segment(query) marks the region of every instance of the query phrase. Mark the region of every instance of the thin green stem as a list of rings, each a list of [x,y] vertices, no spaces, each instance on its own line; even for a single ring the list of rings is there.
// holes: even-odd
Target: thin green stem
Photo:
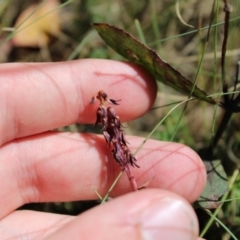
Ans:
[[[145,37],[141,27],[140,23],[138,19],[135,19],[135,24],[138,34],[140,40],[143,44],[147,45]]]
[[[149,43],[147,44],[150,46],[154,45],[160,42],[160,43],[171,40],[177,38],[185,36],[191,34],[196,33],[201,30],[206,30],[210,27],[208,26],[195,30],[189,31],[182,34],[180,34],[166,38],[156,41]],[[224,22],[220,22],[212,25],[210,26],[213,27],[219,26],[224,24],[226,22],[222,21]],[[240,19],[240,16],[233,18],[228,21],[231,22],[232,22]]]
[[[117,183],[120,179],[123,173],[123,172],[122,170],[112,184],[107,193],[104,197],[101,202],[101,204],[104,204],[109,196],[111,192]]]
[[[212,11],[211,13],[209,26],[207,35],[203,50],[198,68],[197,67],[197,71],[193,84],[193,86],[190,93],[188,97],[190,99],[193,93],[196,86],[198,77],[202,68],[203,59],[206,51],[209,39],[211,27],[212,26],[212,22],[214,18],[214,5],[213,3]],[[171,138],[170,141],[174,141],[173,140],[177,132],[178,128],[179,125],[186,110],[188,105],[188,103],[187,101],[180,116],[177,123]]]

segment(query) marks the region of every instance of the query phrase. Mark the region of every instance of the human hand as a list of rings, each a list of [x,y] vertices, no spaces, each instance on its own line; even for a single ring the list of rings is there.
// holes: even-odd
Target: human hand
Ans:
[[[122,195],[130,191],[130,185],[124,173],[111,196],[123,195],[105,204],[94,208],[76,217],[30,211],[15,211],[21,205],[32,202],[66,201],[96,199],[97,197],[91,186],[97,189],[100,195],[104,196],[120,170],[110,153],[102,136],[88,134],[52,132],[48,130],[74,123],[94,123],[97,105],[89,105],[90,98],[103,88],[112,97],[116,99],[122,99],[121,104],[115,108],[122,121],[134,119],[145,113],[151,106],[155,98],[157,89],[155,81],[141,68],[132,64],[105,60],[93,60],[92,59],[61,63],[52,63],[32,64],[28,63],[0,65],[0,93],[1,98],[0,107],[1,111],[0,122],[1,135],[0,140],[0,178],[1,182],[0,201],[0,239],[95,239],[129,239],[133,240],[142,239],[197,239],[198,233],[198,226],[197,219],[190,203],[196,200],[203,190],[206,179],[205,167],[197,154],[187,147],[180,144],[149,140],[137,154],[137,158],[140,169],[132,169],[137,182],[143,184],[150,181],[146,189]],[[136,137],[128,137],[132,151],[137,148],[143,139]]]

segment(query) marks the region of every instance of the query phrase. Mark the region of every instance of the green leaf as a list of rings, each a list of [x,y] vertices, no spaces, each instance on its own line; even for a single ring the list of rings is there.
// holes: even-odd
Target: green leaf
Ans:
[[[212,208],[217,208],[221,203],[218,201],[221,196],[228,191],[228,180],[225,172],[223,168],[220,160],[215,160],[213,161],[204,161],[204,164],[206,168],[207,172],[207,181],[204,192],[203,193],[198,200],[197,203],[199,205],[203,208],[211,209]]]
[[[191,96],[205,101],[212,104],[217,104],[211,97],[208,97],[207,93],[202,90],[196,86],[189,80],[183,76],[176,70],[160,58],[157,53],[139,41],[131,35],[125,31],[110,25],[102,23],[93,24],[94,27],[105,42],[116,51],[120,54],[126,58],[131,61],[142,65],[148,69],[158,80],[167,85],[173,88],[178,91]]]

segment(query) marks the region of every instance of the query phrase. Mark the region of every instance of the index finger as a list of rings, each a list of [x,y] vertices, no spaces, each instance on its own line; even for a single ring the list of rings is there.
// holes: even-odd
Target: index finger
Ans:
[[[102,196],[105,195],[121,170],[119,166],[112,156],[111,151],[104,140],[103,136],[90,134],[68,133],[48,133],[40,134],[36,136],[23,138],[4,145],[1,149],[0,160],[0,179],[1,183],[0,202],[1,206],[7,206],[0,209],[0,218],[22,205],[31,202],[52,202],[97,199],[97,195],[93,188]],[[141,149],[136,156],[140,168],[130,168],[136,180],[138,187],[167,189],[180,195],[191,202],[197,199],[203,190],[206,180],[206,172],[203,163],[199,157],[194,151],[187,147],[178,143],[162,142],[154,140],[148,140]],[[116,197],[132,190],[125,172],[120,180],[111,192],[111,196]],[[144,139],[136,137],[128,137],[126,141],[129,141],[132,153],[142,143]]]
[[[145,113],[151,106],[155,98],[157,89],[156,84],[152,77],[144,70],[138,66],[128,63],[106,60],[99,60],[90,59],[69,62],[57,63],[36,63],[4,64],[0,65],[1,102],[0,103],[0,132],[5,134],[0,135],[0,145],[10,140],[42,132],[63,126],[78,122],[83,123],[92,123],[95,119],[96,105],[88,106],[92,96],[102,89],[108,93],[111,98],[118,99],[122,99],[121,104],[116,110],[122,121],[134,119]]]

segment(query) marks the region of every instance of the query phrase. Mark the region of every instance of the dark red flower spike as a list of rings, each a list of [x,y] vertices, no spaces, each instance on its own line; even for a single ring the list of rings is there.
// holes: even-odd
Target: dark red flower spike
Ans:
[[[94,103],[98,98],[100,104],[97,110],[97,117],[95,125],[101,124],[103,128],[103,134],[107,144],[112,150],[112,154],[114,158],[119,165],[122,171],[125,171],[128,177],[131,186],[134,191],[138,190],[137,184],[135,179],[131,171],[130,166],[135,167],[139,167],[136,162],[137,161],[131,152],[127,145],[127,142],[125,138],[125,134],[121,124],[120,119],[116,114],[114,109],[111,107],[106,107],[107,102],[114,105],[119,105],[119,100],[110,99],[106,93],[102,90],[97,93],[97,95],[93,97],[90,103]]]

